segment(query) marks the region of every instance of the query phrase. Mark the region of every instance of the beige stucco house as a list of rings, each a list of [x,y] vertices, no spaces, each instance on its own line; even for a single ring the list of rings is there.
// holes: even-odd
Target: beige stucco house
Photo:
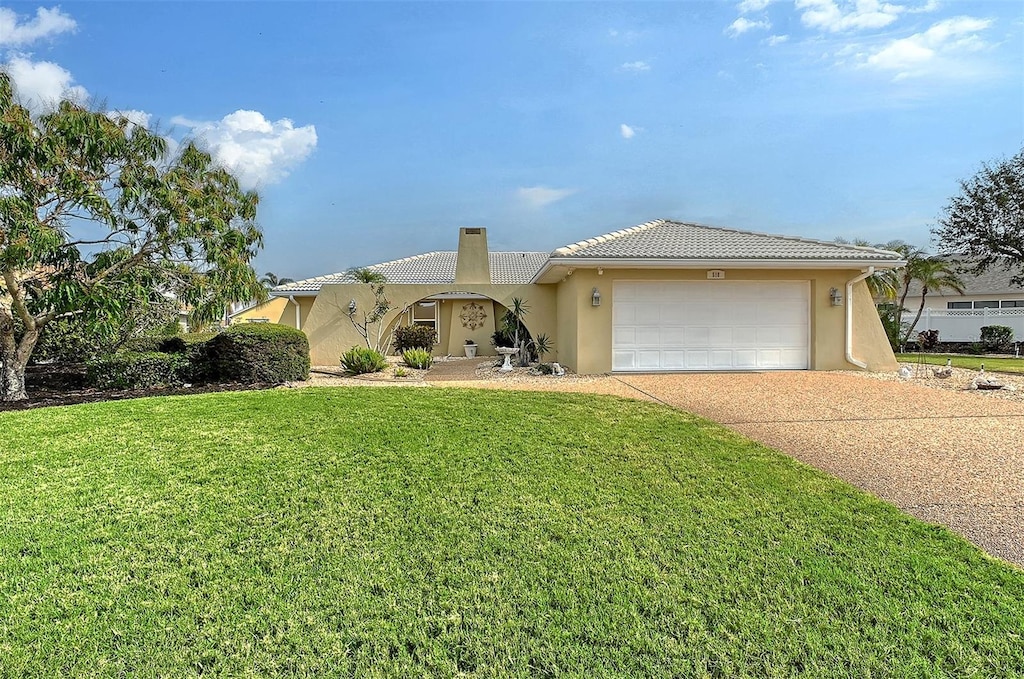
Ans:
[[[489,252],[485,228],[461,228],[457,251],[433,252],[366,267],[387,277],[386,295],[393,308],[383,320],[387,328],[414,323],[434,326],[440,339],[434,353],[462,355],[465,340],[475,340],[483,355],[494,353],[489,340],[514,297],[523,300],[529,308],[524,320],[532,335],[546,334],[554,345],[553,359],[581,374],[616,372],[801,369],[822,370],[845,369],[892,370],[897,367],[864,280],[873,270],[902,266],[899,254],[884,250],[664,220],[656,220],[546,252]],[[373,297],[368,285],[355,283],[349,273],[339,273],[277,286],[268,302],[233,315],[232,322],[276,322],[300,328],[309,336],[313,365],[336,365],[342,352],[363,342],[350,321],[351,308],[357,315],[373,306]]]

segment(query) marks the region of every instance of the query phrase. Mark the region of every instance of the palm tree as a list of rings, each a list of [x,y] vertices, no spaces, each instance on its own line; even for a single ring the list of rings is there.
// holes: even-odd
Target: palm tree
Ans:
[[[942,258],[936,257],[922,257],[914,262],[912,274],[913,280],[921,284],[921,295],[919,307],[916,316],[907,328],[900,342],[901,347],[905,345],[921,317],[925,304],[927,295],[931,290],[938,293],[947,289],[963,294],[964,290],[963,283],[956,270],[956,265]],[[900,311],[902,311],[902,303],[906,296],[906,290],[901,298]],[[908,262],[907,271],[911,271],[911,266]]]
[[[260,280],[260,283],[264,285],[266,288],[271,289],[277,286],[295,282],[294,279],[288,278],[280,278],[275,274],[271,272],[267,272]]]
[[[884,269],[873,273],[865,281],[874,300],[884,300],[888,302],[894,302],[900,289],[901,281],[898,270],[890,269]],[[863,239],[857,238],[851,241],[842,237],[836,237],[834,243],[894,251],[906,256],[906,250],[912,247],[901,241],[897,240],[882,244],[873,244]]]

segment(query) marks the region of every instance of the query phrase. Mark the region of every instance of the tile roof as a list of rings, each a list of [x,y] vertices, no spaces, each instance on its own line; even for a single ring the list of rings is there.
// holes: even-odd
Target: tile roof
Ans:
[[[768,234],[659,219],[562,247],[551,253],[551,258],[646,259],[729,260],[839,260],[888,262],[902,259],[898,253],[878,249],[796,237]]]
[[[1011,284],[1011,281],[1017,270],[1007,270],[995,264],[983,273],[978,275],[969,272],[972,265],[968,262],[959,264],[958,272],[964,288],[964,295],[1003,294],[1017,295],[1024,294],[1024,286]],[[920,283],[914,282],[909,287],[908,299],[920,298],[921,288]],[[931,291],[928,296],[955,296],[960,294],[945,288],[942,292]],[[955,258],[945,257],[955,262]]]
[[[457,254],[454,250],[427,253],[373,265],[366,268],[384,275],[388,283],[397,284],[454,284]],[[493,284],[527,284],[550,256],[547,252],[489,252],[491,280]],[[275,287],[273,293],[299,293],[318,292],[322,285],[351,283],[356,282],[348,271],[298,281]]]

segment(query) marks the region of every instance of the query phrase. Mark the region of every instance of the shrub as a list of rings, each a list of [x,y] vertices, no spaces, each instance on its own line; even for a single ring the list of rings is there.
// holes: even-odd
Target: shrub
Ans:
[[[400,366],[396,366],[394,369],[394,377],[399,378],[408,376],[408,371],[404,367]]]
[[[308,339],[300,330],[279,324],[242,324],[232,326],[205,342],[193,341],[191,351],[186,340],[186,355],[190,354],[198,372],[208,379],[248,383],[275,383],[308,379],[310,364]]]
[[[156,337],[152,336],[138,337],[127,340],[121,348],[121,351],[132,353],[179,353],[164,348],[164,345],[170,340],[175,338]]]
[[[387,362],[384,356],[377,351],[364,347],[357,346],[344,353],[340,358],[341,365],[346,371],[354,375],[379,372],[383,371],[387,367]]]
[[[109,354],[113,349],[110,342],[91,331],[84,322],[76,318],[60,318],[52,321],[44,326],[31,358],[33,363],[78,363]],[[15,315],[16,325],[20,325],[20,319]]]
[[[87,365],[87,379],[90,384],[102,389],[140,389],[161,386],[179,386],[185,382],[184,374],[187,367],[187,361],[183,356],[156,352],[132,352],[124,351],[89,361]]]
[[[1012,327],[997,325],[981,327],[980,341],[988,351],[998,351],[1007,350],[1013,342],[1014,335]]]
[[[918,332],[918,342],[919,346],[922,351],[934,351],[939,343],[939,331],[935,329]]]
[[[539,363],[536,367],[537,372],[544,375],[549,375],[553,374],[553,367],[548,363]]]
[[[432,363],[432,357],[429,351],[422,349],[410,349],[403,352],[402,356],[405,363],[410,367],[417,369],[426,369],[430,367]]]
[[[419,325],[411,325],[396,328],[394,334],[394,341],[393,345],[395,352],[401,354],[410,349],[425,349],[428,351],[432,350],[437,341],[437,334],[435,330],[429,326]]]

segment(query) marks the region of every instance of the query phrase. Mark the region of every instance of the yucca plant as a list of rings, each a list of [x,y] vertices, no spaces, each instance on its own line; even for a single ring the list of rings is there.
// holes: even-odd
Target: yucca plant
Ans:
[[[364,347],[354,347],[342,355],[340,360],[341,366],[347,372],[354,375],[379,372],[383,371],[387,366],[387,362],[384,356],[377,351]]]
[[[432,355],[426,350],[417,348],[404,351],[402,355],[404,361],[409,367],[417,369],[428,369],[432,363]]]

